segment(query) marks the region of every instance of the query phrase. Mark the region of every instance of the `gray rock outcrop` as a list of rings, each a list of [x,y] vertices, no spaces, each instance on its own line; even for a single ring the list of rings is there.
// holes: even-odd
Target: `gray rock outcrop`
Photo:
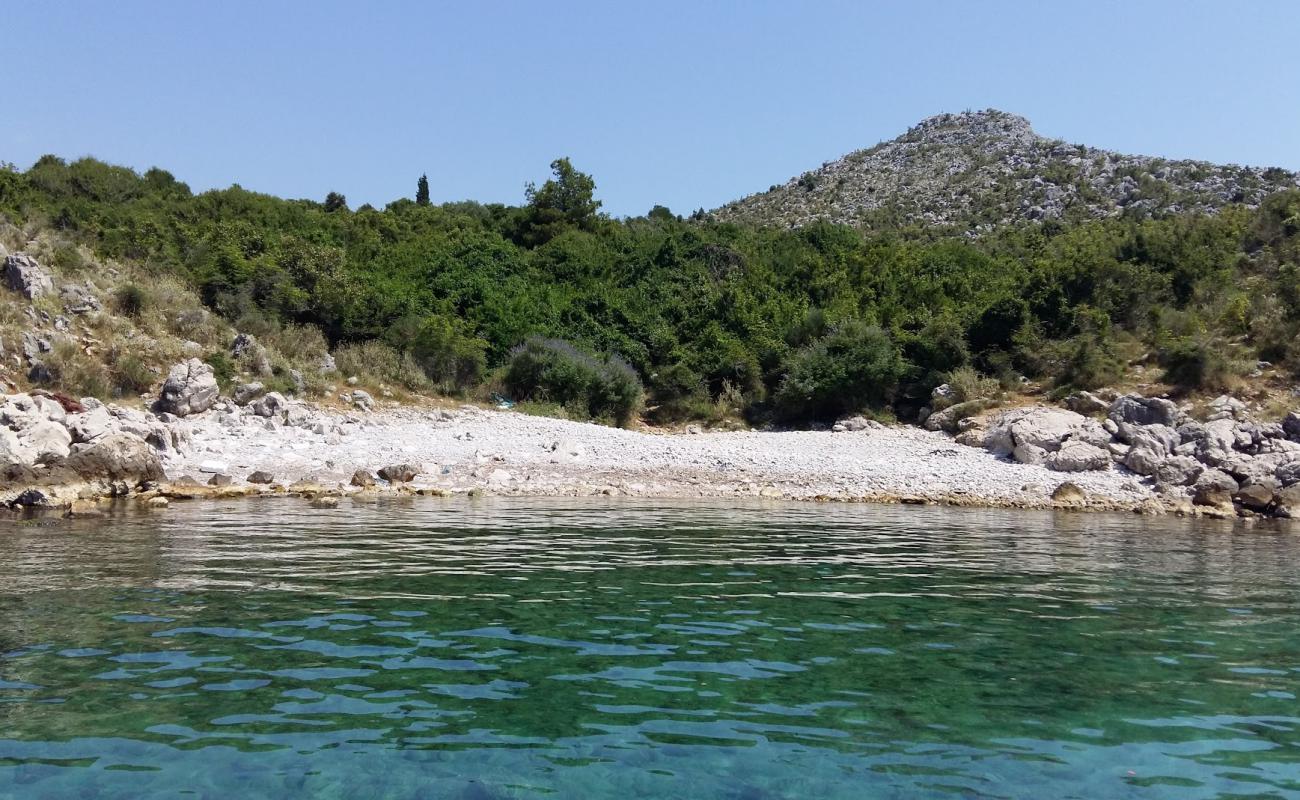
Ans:
[[[172,368],[162,388],[160,396],[155,404],[155,410],[183,417],[208,410],[217,400],[219,389],[212,367],[196,358],[192,358],[187,361]]]
[[[54,291],[54,285],[50,273],[31,256],[24,253],[17,253],[4,258],[4,280],[9,289],[19,292],[29,299],[35,299]]]

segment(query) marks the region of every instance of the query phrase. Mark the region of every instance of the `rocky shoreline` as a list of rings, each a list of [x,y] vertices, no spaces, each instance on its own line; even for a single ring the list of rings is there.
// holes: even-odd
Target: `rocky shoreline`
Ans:
[[[71,514],[96,514],[101,498],[132,497],[160,508],[176,498],[295,496],[329,508],[345,497],[367,498],[383,494],[565,496],[599,495],[674,498],[755,497],[803,501],[927,503],[990,507],[1090,509],[1219,516],[1290,516],[1300,501],[1300,414],[1275,425],[1251,421],[1242,403],[1220,397],[1206,422],[1194,421],[1174,402],[1158,398],[1074,396],[1072,404],[1097,416],[1055,407],[1035,406],[974,413],[942,411],[931,416],[928,427],[886,426],[859,418],[843,420],[830,431],[635,431],[474,407],[378,406],[365,391],[344,392],[345,408],[333,408],[284,397],[249,383],[222,398],[209,366],[195,358],[173,369],[150,411],[40,393],[0,396],[0,505],[12,509],[68,509]]]

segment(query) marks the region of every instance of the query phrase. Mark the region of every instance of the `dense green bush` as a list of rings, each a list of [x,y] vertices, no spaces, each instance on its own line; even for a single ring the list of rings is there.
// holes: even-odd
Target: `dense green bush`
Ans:
[[[891,337],[878,327],[851,320],[797,353],[791,359],[789,370],[773,399],[778,413],[787,420],[810,419],[828,421],[844,414],[883,406],[891,399],[909,368]]]
[[[1158,353],[1159,362],[1165,368],[1164,381],[1185,389],[1202,389],[1216,391],[1225,391],[1232,388],[1232,381],[1241,371],[1234,363],[1225,344],[1206,337],[1188,337],[1174,340]]]
[[[635,371],[619,358],[610,355],[598,357],[562,340],[533,337],[513,350],[508,361],[504,377],[505,385],[516,399],[560,404],[572,411],[580,411],[595,419],[609,419],[620,425],[625,424],[638,409],[643,399],[643,389]]]

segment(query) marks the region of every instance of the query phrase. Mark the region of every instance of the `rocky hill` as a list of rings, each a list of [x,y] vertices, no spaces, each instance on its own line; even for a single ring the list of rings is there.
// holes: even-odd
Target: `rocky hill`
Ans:
[[[1263,168],[1120,154],[1037,135],[1026,118],[996,110],[937,115],[920,123],[896,139],[850,154],[769,189],[713,211],[717,220],[797,227],[821,220],[872,228],[912,224],[952,226],[976,233],[1023,220],[1090,219],[1127,215],[1142,217],[1184,212],[1212,212],[1231,204],[1256,205],[1274,191],[1300,186],[1300,174],[1279,168]]]

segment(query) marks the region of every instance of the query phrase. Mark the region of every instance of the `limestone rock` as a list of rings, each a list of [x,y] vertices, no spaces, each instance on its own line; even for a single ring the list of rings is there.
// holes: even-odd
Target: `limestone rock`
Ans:
[[[1057,452],[1053,453],[1047,458],[1046,465],[1049,469],[1062,472],[1075,472],[1105,470],[1111,467],[1111,457],[1108,451],[1098,446],[1079,441],[1072,441],[1064,444]]]
[[[991,401],[984,399],[975,399],[953,405],[939,411],[932,413],[925,419],[924,426],[927,430],[936,431],[956,432],[960,421],[970,417],[990,407]]]
[[[381,468],[378,473],[381,478],[392,483],[404,483],[409,482],[415,478],[421,471],[418,466],[411,464],[404,463],[391,465]]]
[[[1153,450],[1148,445],[1136,445],[1131,447],[1121,462],[1129,469],[1137,474],[1150,476],[1156,474],[1165,457],[1164,455]]]
[[[172,368],[164,384],[159,398],[155,405],[156,410],[182,417],[208,410],[216,402],[219,392],[213,368],[194,357],[187,361]]]
[[[1067,408],[1077,413],[1087,416],[1104,413],[1109,410],[1110,404],[1091,392],[1087,391],[1080,391],[1067,396],[1064,401]]]
[[[1237,492],[1233,495],[1233,499],[1244,507],[1256,511],[1266,511],[1274,503],[1276,491],[1281,488],[1276,479],[1268,478],[1252,479],[1242,483]]]
[[[1075,483],[1069,481],[1059,484],[1050,496],[1054,503],[1061,506],[1080,506],[1086,504],[1087,496],[1083,489]]]
[[[288,406],[288,401],[283,395],[277,392],[270,392],[251,404],[253,411],[257,416],[268,418],[282,418],[285,411]]]
[[[69,455],[72,438],[65,426],[56,422],[43,421],[19,433],[20,443],[31,452],[37,461],[53,458],[65,458]]]
[[[246,481],[251,484],[263,485],[272,483],[274,480],[274,475],[266,471],[258,470],[248,475]]]
[[[373,409],[375,401],[369,393],[360,389],[354,389],[351,393],[351,401],[354,406],[364,411],[369,411]]]
[[[373,475],[367,470],[360,469],[355,471],[350,481],[351,486],[363,488],[369,488],[374,486],[376,481]]]
[[[145,440],[132,434],[116,433],[103,437],[88,447],[71,454],[65,461],[67,467],[83,477],[90,478],[104,478],[137,484],[148,481],[160,481],[165,477],[157,453]]]
[[[1229,419],[1237,421],[1244,421],[1248,415],[1248,410],[1246,404],[1239,400],[1228,395],[1221,395],[1209,404],[1210,412],[1207,419],[1211,421],[1223,419]]]
[[[1098,422],[1070,410],[1041,406],[1005,410],[989,421],[986,447],[997,455],[1012,455],[1017,447],[1030,446],[1049,452],[1056,452],[1068,440],[1077,440],[1100,446],[1110,441],[1110,437]]]
[[[833,431],[838,432],[856,432],[866,430],[870,427],[869,422],[865,417],[859,415],[842,419],[836,422],[833,427]]]
[[[1175,429],[1185,415],[1173,401],[1161,398],[1148,398],[1138,395],[1130,394],[1119,397],[1111,404],[1108,414],[1109,418],[1116,422],[1142,426],[1153,425],[1163,425]]]
[[[32,257],[24,253],[17,253],[4,258],[4,278],[8,288],[21,293],[29,299],[35,299],[54,291],[54,286],[50,273]]]
[[[236,405],[243,406],[248,404],[260,396],[265,392],[265,386],[260,382],[242,383],[236,387],[232,395],[232,399]]]
[[[106,407],[101,406],[83,413],[69,416],[67,420],[67,426],[72,438],[73,442],[82,444],[93,442],[118,430],[117,422]]]
[[[1193,484],[1205,468],[1193,458],[1186,456],[1173,455],[1160,462],[1156,469],[1155,476],[1160,483],[1176,486],[1183,486]]]

